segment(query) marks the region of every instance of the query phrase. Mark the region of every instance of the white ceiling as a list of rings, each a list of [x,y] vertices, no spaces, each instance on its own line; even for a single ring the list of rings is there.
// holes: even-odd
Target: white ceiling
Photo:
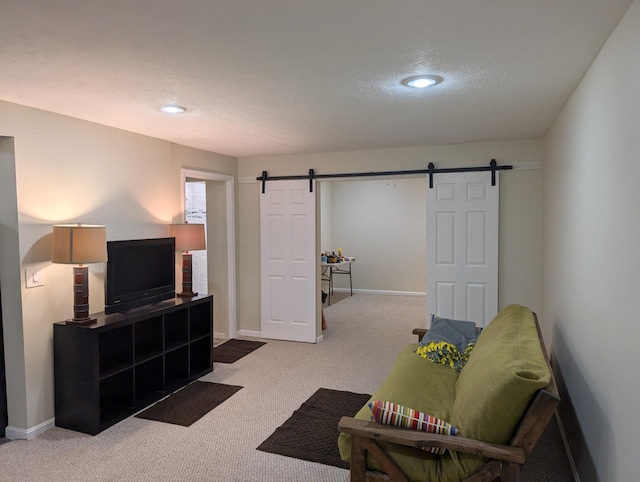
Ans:
[[[231,156],[322,152],[542,137],[633,0],[141,0],[0,0],[0,99],[92,121]],[[399,84],[402,78],[424,72],[444,77],[444,82],[430,89],[411,90]],[[160,105],[174,102],[189,108],[187,114],[169,115],[157,111]]]

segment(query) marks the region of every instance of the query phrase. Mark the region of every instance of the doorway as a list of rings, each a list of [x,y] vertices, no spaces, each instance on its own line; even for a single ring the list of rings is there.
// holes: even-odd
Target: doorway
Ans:
[[[321,181],[320,186],[320,251],[336,251],[341,248],[344,256],[357,258],[352,267],[353,286],[358,290],[371,293],[424,296],[426,287],[425,273],[426,259],[426,193],[424,176],[414,177]],[[350,289],[348,276],[334,278],[335,288],[339,291]],[[327,290],[326,281],[322,289]]]
[[[190,224],[204,224],[206,228],[207,224],[207,209],[206,182],[197,180],[187,179],[185,183],[185,221]],[[208,272],[208,251],[205,249],[192,252],[192,290],[197,293],[209,293]],[[209,244],[207,229],[205,229],[205,236],[206,246],[210,245]]]
[[[476,321],[481,326],[485,326],[497,312],[498,294],[498,172],[495,186],[490,185],[491,175],[485,172],[442,173],[435,176],[436,185],[430,190],[424,176],[391,179],[326,181],[320,184],[321,204],[321,252],[342,250],[344,255],[356,258],[353,275],[358,291],[395,294],[427,295],[427,311],[444,317]],[[339,290],[349,289],[348,279],[333,280]]]
[[[199,259],[194,256],[194,289],[214,295],[214,337],[227,339],[236,337],[236,269],[235,246],[235,210],[234,177],[228,175],[188,169],[182,169],[182,188],[183,210],[188,221],[190,216],[194,223],[204,223],[208,248]],[[187,202],[187,193],[192,200]],[[190,203],[195,200],[195,204]],[[196,285],[196,275],[198,280]]]
[[[425,296],[431,290],[427,289],[428,270],[427,265],[427,194],[426,177],[421,175],[377,180],[363,179],[347,181],[320,181],[320,233],[307,238],[319,240],[316,256],[325,251],[336,251],[341,248],[344,255],[355,258],[353,278],[359,290],[374,292]],[[497,230],[498,206],[497,197],[492,212],[496,222],[485,224],[480,222],[481,218],[488,219],[488,212],[460,211],[460,220],[465,220],[468,230],[449,233],[456,237],[464,234],[466,239],[474,239],[465,235],[480,228],[495,231],[495,242],[484,242],[480,251],[480,244],[470,242],[457,259],[465,263],[468,258],[476,265],[480,255],[497,272],[497,255],[484,257],[484,248],[490,247],[497,253]],[[481,325],[486,324],[487,315],[497,303],[497,276],[493,287],[485,289],[484,280],[470,283],[457,283],[457,279],[449,280],[468,290],[468,297],[459,297],[465,304],[469,300],[473,313],[481,304],[484,311],[479,320]],[[480,191],[487,193],[489,188],[497,193],[498,186],[486,188],[491,178],[489,173],[478,172],[483,179],[466,184],[461,194],[470,201],[474,201]],[[403,206],[394,212],[390,207],[394,198],[383,193],[365,193],[367,186],[383,185],[389,192],[394,191],[399,198],[405,197]],[[406,220],[412,213],[415,217],[415,222],[407,222],[408,232],[396,222]],[[367,209],[367,217],[353,210],[358,206]],[[436,222],[432,233],[437,241],[440,231]],[[427,309],[437,314],[436,304],[432,303]],[[415,183],[415,193],[404,185]],[[351,233],[352,242],[343,235],[347,232]],[[346,289],[336,279],[336,288]],[[344,197],[337,196],[332,191],[340,191]],[[452,174],[452,179],[457,179],[461,174]],[[381,214],[391,212],[391,216],[386,218]],[[330,227],[326,230],[326,220],[330,220]],[[318,275],[318,282],[321,286],[321,271]],[[417,246],[410,246],[410,242],[417,242]],[[358,227],[366,228],[364,234]],[[412,279],[414,284],[405,284]]]

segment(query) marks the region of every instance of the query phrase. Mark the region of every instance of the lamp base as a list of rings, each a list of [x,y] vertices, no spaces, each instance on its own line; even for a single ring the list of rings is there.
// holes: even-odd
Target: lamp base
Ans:
[[[184,292],[177,293],[177,296],[182,297],[194,297],[198,295],[198,293],[194,292],[186,292],[182,291]]]
[[[88,274],[88,267],[81,265],[73,267],[74,283],[74,307],[73,318],[67,320],[66,324],[77,324],[82,325],[92,323],[96,321],[96,318],[92,318],[89,314]]]
[[[97,318],[94,318],[89,317],[85,318],[81,318],[75,319],[77,318],[68,319],[66,320],[66,324],[71,324],[82,325],[89,324],[93,323],[97,321]]]
[[[177,296],[182,297],[193,297],[199,294],[192,291],[192,253],[186,252],[182,254],[183,265],[182,263],[182,292],[178,293]]]

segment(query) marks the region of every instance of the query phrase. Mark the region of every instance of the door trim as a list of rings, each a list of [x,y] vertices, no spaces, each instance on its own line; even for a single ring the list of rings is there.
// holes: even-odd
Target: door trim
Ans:
[[[234,193],[235,180],[233,176],[225,174],[182,168],[181,196],[182,210],[185,213],[185,182],[190,178],[201,180],[220,181],[225,182],[226,202],[226,213],[228,256],[228,264],[227,268],[228,272],[228,314],[229,318],[228,329],[228,334],[229,338],[235,338],[237,334],[236,284],[236,257],[235,234],[235,191]]]

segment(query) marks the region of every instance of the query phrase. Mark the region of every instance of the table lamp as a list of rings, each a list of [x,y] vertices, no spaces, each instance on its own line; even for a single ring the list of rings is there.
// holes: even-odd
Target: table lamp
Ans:
[[[53,225],[52,254],[51,260],[53,263],[68,264],[78,264],[73,268],[74,284],[74,315],[72,319],[68,319],[66,323],[75,324],[86,324],[96,321],[89,316],[88,267],[84,264],[103,262],[107,261],[106,238],[106,230],[104,225],[93,225],[71,224],[67,225]]]
[[[204,226],[203,224],[191,224],[185,223],[183,224],[171,224],[169,227],[169,237],[175,237],[176,242],[175,249],[182,252],[182,292],[178,293],[177,296],[188,297],[192,297],[198,294],[192,291],[192,254],[188,251],[193,250],[202,250],[206,249]]]

